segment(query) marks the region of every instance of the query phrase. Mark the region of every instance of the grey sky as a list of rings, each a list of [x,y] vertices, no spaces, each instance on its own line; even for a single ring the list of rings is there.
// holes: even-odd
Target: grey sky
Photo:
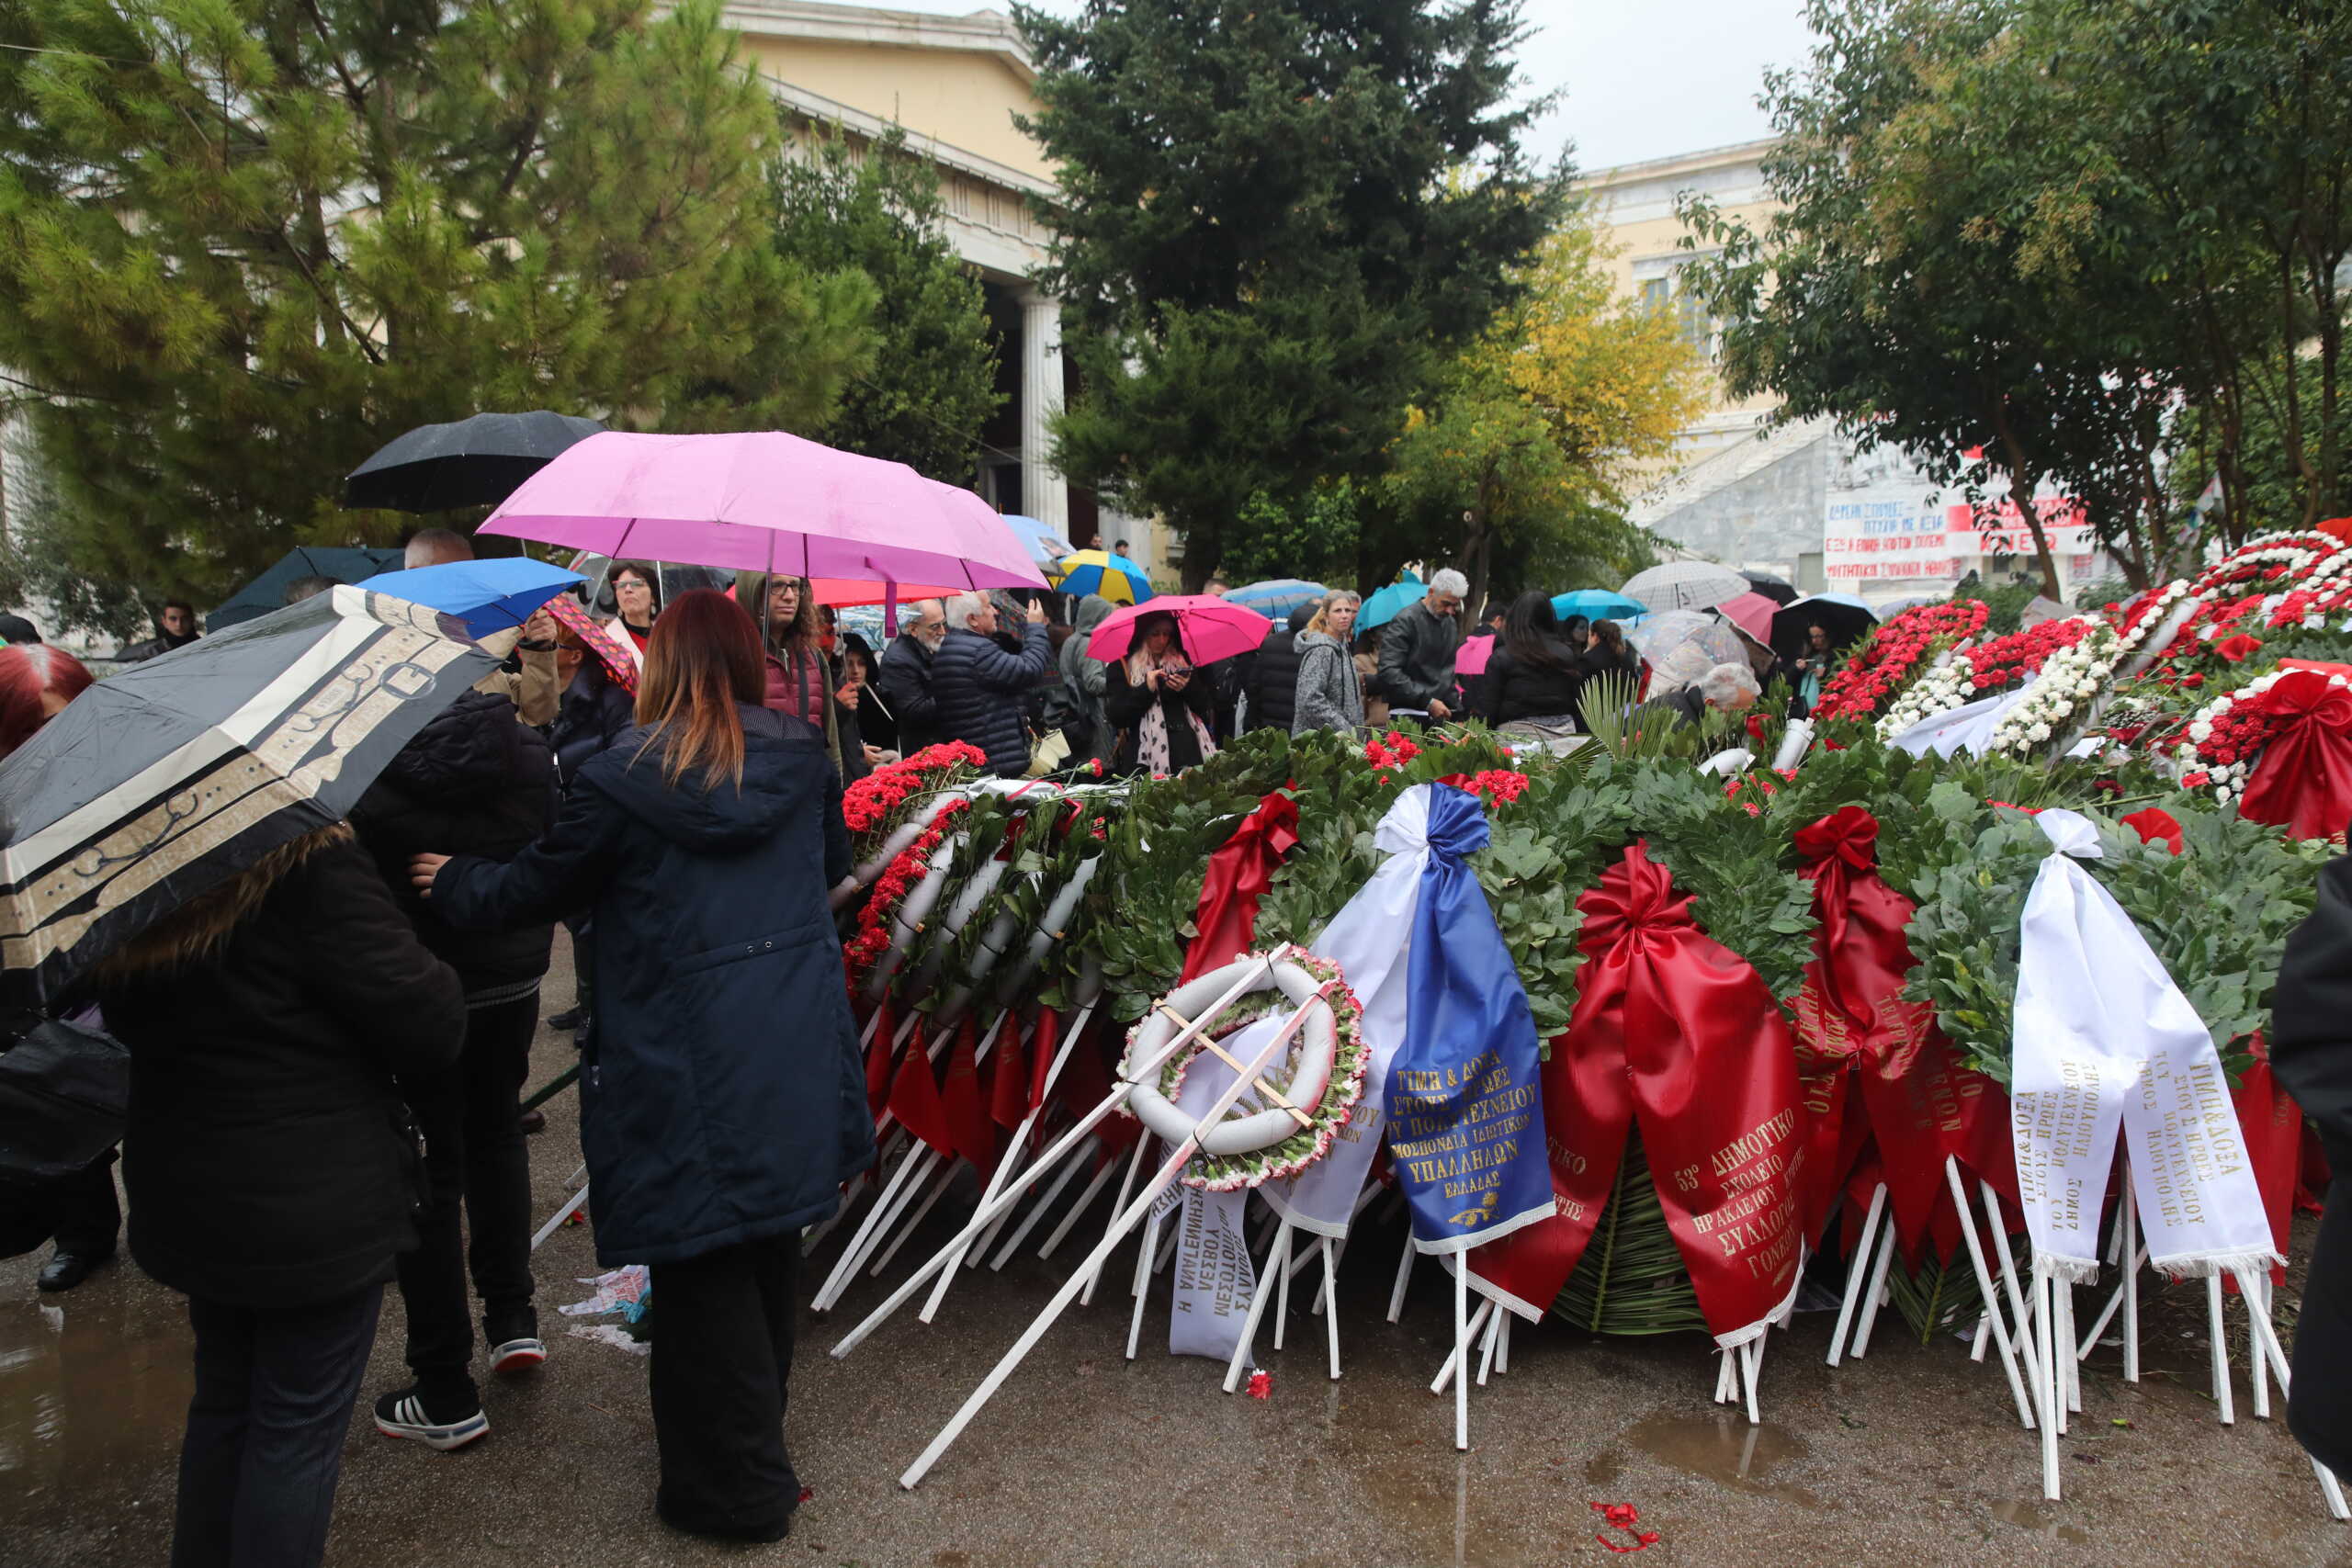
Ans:
[[[1530,95],[1564,87],[1562,101],[1537,127],[1532,147],[1545,162],[1573,141],[1579,167],[1592,169],[1749,141],[1769,133],[1770,124],[1755,102],[1767,67],[1802,63],[1811,39],[1803,19],[1803,0],[1525,0],[1525,18],[1532,30],[1520,59]],[[956,16],[989,5],[1010,12],[1006,0],[873,0],[885,7]],[[1063,16],[1077,11],[1079,0],[1042,0],[1042,7]]]

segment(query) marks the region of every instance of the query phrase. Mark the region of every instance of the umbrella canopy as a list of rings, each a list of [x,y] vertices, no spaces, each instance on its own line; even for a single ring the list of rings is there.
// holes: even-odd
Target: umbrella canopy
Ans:
[[[1223,596],[1227,602],[1246,606],[1274,621],[1283,621],[1299,606],[1320,603],[1329,591],[1324,585],[1301,580],[1267,580],[1235,588]]]
[[[1758,571],[1743,571],[1740,575],[1747,581],[1753,592],[1777,604],[1786,604],[1799,597],[1798,590],[1784,579],[1771,573]]]
[[[1644,604],[1651,611],[1711,608],[1750,592],[1748,580],[1737,572],[1715,563],[1703,561],[1677,561],[1652,568],[1634,576],[1623,585],[1623,593]]]
[[[311,547],[293,549],[207,615],[207,631],[214,633],[284,607],[286,587],[303,577],[322,576],[342,583],[355,583],[366,578],[400,568],[404,553],[397,548]]]
[[[1878,616],[1865,602],[1848,594],[1823,593],[1799,599],[1775,612],[1770,642],[1775,651],[1790,659],[1802,655],[1807,642],[1807,627],[1820,624],[1826,632],[1831,649],[1843,649],[1863,637],[1877,624]]]
[[[1255,611],[1214,595],[1163,595],[1145,605],[1132,605],[1114,610],[1090,635],[1086,651],[1100,661],[1111,662],[1126,657],[1132,649],[1136,623],[1146,615],[1165,613],[1175,616],[1179,642],[1196,666],[1259,649],[1272,631],[1269,620]]]
[[[1032,562],[1049,574],[1062,558],[1077,553],[1076,547],[1047,525],[1032,518],[1016,514],[1003,514],[1003,521],[1022,540]]]
[[[1945,603],[1947,599],[1942,595],[1913,595],[1888,601],[1874,607],[1882,622],[1901,612],[1924,605]]]
[[[1693,683],[1717,664],[1729,663],[1748,667],[1748,659],[1735,629],[1695,611],[1675,611],[1653,615],[1627,632],[1628,639],[1654,671],[1653,694]]]
[[[1454,666],[1456,677],[1467,677],[1480,675],[1486,672],[1500,638],[1497,633],[1465,637],[1457,649]]]
[[[85,692],[0,765],[0,955],[13,987],[50,998],[100,957],[281,844],[344,818],[379,773],[424,725],[495,667],[496,660],[458,632],[456,621],[403,601],[345,585],[125,670]]]
[[[634,643],[617,635],[571,595],[560,593],[547,602],[547,607],[559,623],[571,630],[602,664],[609,676],[633,695],[639,685],[639,659]]]
[[[1616,620],[1646,614],[1648,606],[1614,591],[1584,589],[1555,595],[1552,601],[1555,615],[1564,620],[1570,615],[1581,615],[1591,620],[1607,619]]]
[[[1772,619],[1779,607],[1775,601],[1759,593],[1747,593],[1716,607],[1718,613],[1762,645],[1770,642]]]
[[[380,574],[356,584],[361,589],[388,594],[458,618],[469,637],[480,637],[503,629],[521,626],[535,611],[582,579],[573,571],[522,557],[459,561]]]
[[[1062,592],[1076,597],[1098,595],[1115,604],[1137,604],[1155,597],[1147,569],[1128,558],[1104,550],[1080,550],[1064,558],[1060,564],[1062,574],[1055,586]]]
[[[1410,604],[1427,596],[1427,587],[1417,574],[1408,570],[1394,582],[1381,589],[1363,600],[1355,623],[1357,634],[1373,629],[1393,618]]]
[[[344,505],[350,508],[382,508],[415,513],[497,504],[563,451],[605,429],[597,421],[543,411],[518,413],[486,412],[456,422],[422,425],[394,439],[347,476]]]
[[[664,436],[607,432],[583,439],[527,480],[481,526],[480,533],[534,539],[621,558],[637,557],[807,577],[820,603],[857,604],[860,589],[901,601],[999,588],[1044,588],[1045,581],[1013,530],[975,493],[925,479],[906,465],[845,453],[781,432]]]

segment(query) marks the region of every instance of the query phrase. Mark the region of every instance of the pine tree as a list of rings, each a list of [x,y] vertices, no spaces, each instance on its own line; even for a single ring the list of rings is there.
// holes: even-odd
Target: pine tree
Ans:
[[[335,513],[341,477],[383,442],[417,423],[492,409],[562,408],[626,427],[819,429],[869,349],[873,287],[854,272],[819,274],[789,264],[771,247],[766,164],[777,132],[773,108],[709,0],[693,0],[653,20],[650,0],[539,0],[447,7],[399,0],[21,0],[0,16],[0,362],[72,506],[64,545],[83,574],[217,599],[295,542],[393,534],[401,520]]]
[[[995,385],[999,346],[989,324],[980,281],[965,268],[946,237],[939,178],[933,167],[906,151],[904,132],[894,127],[882,140],[858,150],[840,132],[820,132],[778,159],[773,171],[777,195],[776,247],[786,260],[816,272],[854,267],[871,278],[887,306],[876,320],[876,349],[872,367],[851,382],[827,431],[828,442],[852,451],[903,462],[942,482],[967,485],[974,479],[982,427],[1005,400]]]
[[[1257,493],[1290,506],[1323,480],[1375,477],[1404,407],[1513,294],[1512,269],[1547,231],[1564,199],[1565,174],[1531,169],[1519,141],[1539,104],[1511,108],[1512,51],[1524,33],[1512,0],[1091,0],[1070,22],[1020,9],[1041,66],[1033,130],[1057,164],[1065,197],[1046,286],[1065,298],[1082,389],[1058,427],[1057,455],[1063,470],[1132,511],[1162,513],[1185,536],[1185,579],[1196,586],[1217,563],[1226,529]]]

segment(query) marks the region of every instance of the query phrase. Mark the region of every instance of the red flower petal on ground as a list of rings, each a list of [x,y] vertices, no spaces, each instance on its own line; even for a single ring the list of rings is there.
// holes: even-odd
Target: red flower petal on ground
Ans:
[[[1263,1401],[1271,1398],[1272,1378],[1270,1371],[1252,1371],[1248,1383],[1248,1393],[1251,1398]]]

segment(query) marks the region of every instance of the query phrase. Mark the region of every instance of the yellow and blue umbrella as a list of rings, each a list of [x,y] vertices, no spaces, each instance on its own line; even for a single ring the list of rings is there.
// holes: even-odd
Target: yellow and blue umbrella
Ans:
[[[1057,586],[1059,592],[1074,596],[1099,595],[1115,604],[1132,604],[1147,602],[1154,596],[1147,570],[1125,556],[1107,551],[1089,549],[1076,552],[1060,561],[1062,575]]]

